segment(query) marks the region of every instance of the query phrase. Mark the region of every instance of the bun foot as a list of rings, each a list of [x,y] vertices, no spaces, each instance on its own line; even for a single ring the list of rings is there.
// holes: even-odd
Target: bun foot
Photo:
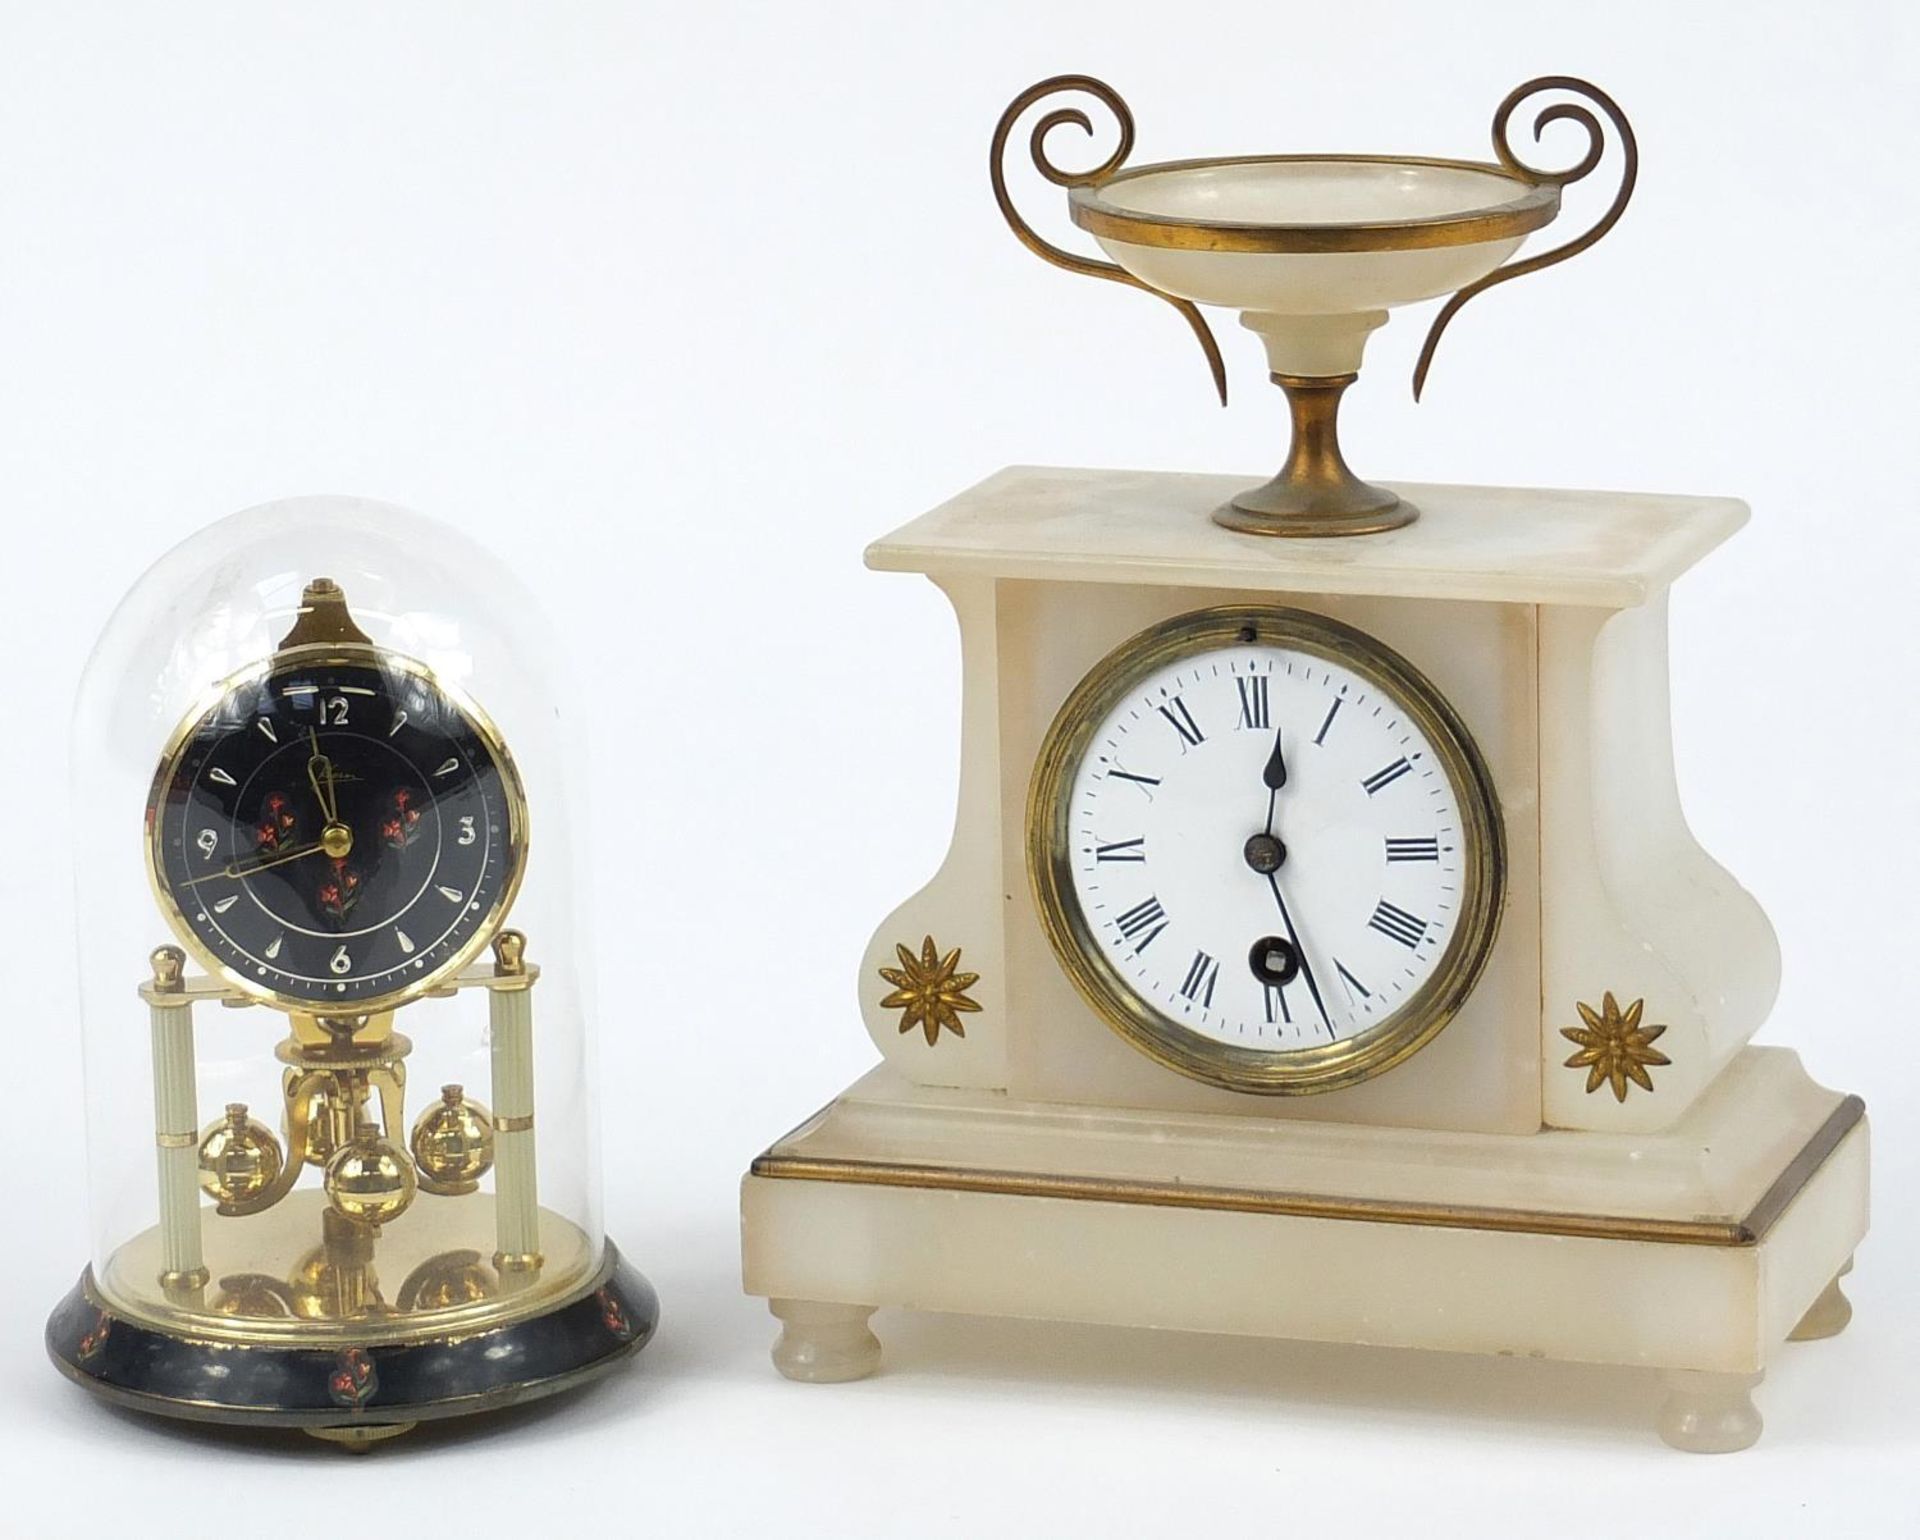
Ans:
[[[1791,1341],[1817,1340],[1838,1335],[1852,1319],[1853,1307],[1841,1288],[1840,1279],[1853,1268],[1850,1260],[1813,1303],[1788,1336]]]
[[[880,1363],[880,1343],[867,1326],[875,1307],[776,1299],[768,1301],[771,1312],[782,1322],[782,1331],[771,1352],[774,1365],[786,1379],[807,1383],[838,1383],[861,1379],[873,1373]]]
[[[1763,1379],[1763,1373],[1732,1374],[1669,1370],[1662,1376],[1667,1395],[1656,1424],[1661,1437],[1671,1448],[1694,1453],[1726,1453],[1748,1448],[1758,1440],[1764,1423],[1749,1394]]]

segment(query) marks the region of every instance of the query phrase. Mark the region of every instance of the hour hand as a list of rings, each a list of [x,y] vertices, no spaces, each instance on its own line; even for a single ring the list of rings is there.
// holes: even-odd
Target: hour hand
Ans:
[[[338,822],[337,795],[334,772],[330,759],[321,752],[315,731],[310,730],[311,754],[307,764],[308,777],[326,821],[331,824]]]
[[[1287,771],[1283,749],[1283,728],[1277,728],[1271,753],[1262,772],[1263,783],[1271,791],[1277,791],[1287,783]]]

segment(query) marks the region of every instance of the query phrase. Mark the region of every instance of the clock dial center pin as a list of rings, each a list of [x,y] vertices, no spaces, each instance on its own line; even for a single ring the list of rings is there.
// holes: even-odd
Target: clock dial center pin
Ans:
[[[1287,854],[1286,846],[1278,837],[1266,832],[1259,832],[1250,837],[1243,848],[1243,855],[1246,863],[1256,874],[1269,875],[1279,870],[1286,860]]]
[[[323,828],[320,842],[322,851],[333,860],[346,859],[353,847],[353,837],[351,829],[343,823],[330,822]]]

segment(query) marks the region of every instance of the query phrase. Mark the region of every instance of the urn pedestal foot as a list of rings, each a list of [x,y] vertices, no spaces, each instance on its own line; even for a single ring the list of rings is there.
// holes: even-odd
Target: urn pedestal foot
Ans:
[[[789,1380],[807,1383],[838,1383],[862,1379],[873,1373],[880,1363],[880,1344],[867,1325],[875,1307],[777,1299],[768,1301],[772,1314],[782,1322],[782,1331],[772,1350],[773,1364]]]
[[[1853,1306],[1842,1290],[1840,1281],[1852,1268],[1851,1258],[1810,1307],[1789,1335],[1791,1341],[1818,1340],[1838,1335],[1852,1319]]]
[[[1762,1432],[1763,1422],[1750,1394],[1764,1379],[1763,1373],[1737,1374],[1674,1370],[1662,1374],[1667,1396],[1656,1423],[1661,1437],[1671,1448],[1694,1453],[1725,1453],[1746,1449],[1755,1443]]]

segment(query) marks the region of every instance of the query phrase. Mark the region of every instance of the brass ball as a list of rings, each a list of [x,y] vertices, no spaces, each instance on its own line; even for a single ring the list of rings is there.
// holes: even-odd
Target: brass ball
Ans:
[[[206,1129],[199,1146],[199,1179],[202,1189],[222,1205],[251,1200],[271,1185],[282,1170],[283,1154],[278,1139],[262,1123],[249,1117],[245,1103],[230,1103],[223,1119]]]
[[[279,1280],[263,1274],[245,1273],[221,1278],[211,1306],[215,1314],[229,1317],[283,1319],[295,1313],[286,1286]]]
[[[498,1275],[473,1250],[455,1250],[428,1258],[412,1272],[402,1286],[397,1307],[404,1312],[422,1313],[456,1309],[484,1302],[496,1296],[500,1289]]]
[[[416,1176],[404,1155],[389,1142],[375,1134],[364,1133],[352,1143],[336,1152],[325,1169],[324,1186],[334,1209],[347,1218],[373,1225],[385,1224],[404,1212],[413,1200],[416,1188]]]
[[[441,1100],[423,1111],[411,1130],[410,1147],[423,1184],[432,1192],[447,1195],[472,1192],[494,1161],[494,1128],[487,1108],[466,1098],[460,1085],[443,1086]]]

